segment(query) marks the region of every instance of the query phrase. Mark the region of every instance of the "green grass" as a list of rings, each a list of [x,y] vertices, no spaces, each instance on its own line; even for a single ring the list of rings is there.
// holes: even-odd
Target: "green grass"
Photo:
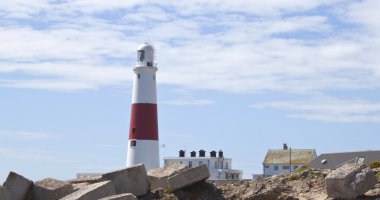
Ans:
[[[169,188],[167,188],[163,191],[168,194],[170,194],[174,192]]]
[[[372,161],[369,165],[369,166],[371,169],[378,168],[380,167],[380,161]]]
[[[299,168],[298,168],[293,171],[293,173],[299,173],[310,169],[309,168],[308,166],[303,166]]]
[[[377,172],[376,175],[377,179],[380,179],[380,172]]]
[[[290,181],[298,180],[299,179],[298,176],[297,176],[293,174],[291,174],[288,178],[289,182]]]

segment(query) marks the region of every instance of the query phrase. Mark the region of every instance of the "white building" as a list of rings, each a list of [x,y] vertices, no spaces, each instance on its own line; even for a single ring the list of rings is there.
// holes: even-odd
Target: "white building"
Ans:
[[[283,144],[283,149],[269,149],[263,162],[263,169],[264,177],[275,175],[282,173],[289,173],[298,168],[308,164],[310,162],[317,157],[315,149],[288,149],[287,144]]]
[[[218,156],[216,151],[211,151],[209,157],[205,156],[206,152],[203,150],[199,150],[199,155],[197,158],[195,150],[190,153],[190,157],[186,157],[185,151],[181,150],[179,153],[179,157],[164,157],[164,164],[166,165],[169,163],[178,163],[186,165],[191,168],[191,167],[195,167],[203,164],[207,164],[210,174],[209,180],[242,180],[242,170],[232,169],[232,158],[225,158],[222,151],[219,151]]]

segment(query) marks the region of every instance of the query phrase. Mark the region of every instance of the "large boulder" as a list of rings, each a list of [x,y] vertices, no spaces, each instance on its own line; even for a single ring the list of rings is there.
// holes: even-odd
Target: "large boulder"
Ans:
[[[327,195],[332,198],[355,198],[362,195],[367,191],[373,188],[377,181],[374,172],[363,164],[351,163],[344,165],[328,174],[325,179]]]
[[[210,175],[207,165],[203,164],[202,165],[184,170],[168,178],[168,184],[169,188],[173,191],[180,189],[184,187],[189,186],[195,183],[206,180]]]
[[[158,168],[149,170],[147,174],[148,174],[148,179],[150,183],[150,189],[153,190],[160,188],[169,188],[168,179],[170,177],[178,173],[187,169],[188,169],[188,167],[182,164],[174,163],[168,163],[167,165],[162,168]]]
[[[100,199],[106,197],[111,196],[116,194],[115,191],[114,187],[111,181],[102,181],[104,182],[95,183],[84,187],[60,199],[61,200],[91,200]]]
[[[48,178],[36,182],[34,183],[33,192],[33,200],[48,200],[46,199],[53,200],[59,200],[59,199],[68,195],[74,191],[72,184],[69,183],[65,181],[62,181],[50,178]]]
[[[131,193],[125,193],[123,194],[115,195],[107,197],[100,199],[98,200],[137,200],[137,197]]]
[[[32,190],[33,182],[30,180],[14,172],[10,172],[6,180],[3,185],[3,186],[7,188],[9,195],[10,199],[13,200],[28,200],[32,199]]]
[[[114,183],[115,190],[117,194],[130,193],[135,194],[133,195],[139,196],[147,194],[147,193],[149,189],[149,183],[147,177],[147,173],[144,165],[142,164],[138,164],[140,165],[136,165],[119,170],[103,174],[102,177],[103,179],[112,181],[113,185]]]
[[[0,200],[10,200],[9,193],[7,189],[7,188],[4,187],[0,185]]]

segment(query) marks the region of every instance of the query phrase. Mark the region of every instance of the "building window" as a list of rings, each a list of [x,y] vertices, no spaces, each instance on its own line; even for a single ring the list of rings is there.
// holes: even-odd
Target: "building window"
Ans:
[[[294,166],[293,167],[294,170],[298,168],[298,166],[296,165]]]
[[[269,165],[265,165],[265,168],[270,168],[270,166]]]
[[[289,170],[289,166],[283,166],[282,169],[285,170]]]
[[[139,61],[143,61],[145,57],[145,51],[143,50],[138,50],[138,59]]]
[[[218,167],[218,162],[216,161],[215,160],[214,165],[215,169],[219,168]]]
[[[278,166],[274,166],[274,170],[278,170]]]
[[[136,132],[136,128],[132,128],[132,133],[135,133]]]
[[[366,159],[366,157],[358,157],[358,158],[356,162],[356,163],[363,164]]]
[[[180,164],[182,164],[182,161],[180,161]]]
[[[130,142],[130,146],[136,146],[137,143],[136,140],[131,140]]]
[[[228,169],[228,162],[225,163],[225,168]]]
[[[189,161],[189,168],[192,168],[192,161]]]
[[[141,76],[140,75],[139,73],[137,76],[139,80]]]
[[[204,163],[201,161],[200,160],[198,164],[201,165]]]

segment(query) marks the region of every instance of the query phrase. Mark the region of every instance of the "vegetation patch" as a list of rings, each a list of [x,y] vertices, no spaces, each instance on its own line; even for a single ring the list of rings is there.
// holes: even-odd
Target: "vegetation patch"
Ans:
[[[372,169],[376,168],[380,168],[380,161],[372,161],[369,165],[370,168]]]
[[[168,194],[172,194],[174,192],[169,188],[167,188],[163,191]]]
[[[310,169],[309,168],[308,166],[303,166],[299,168],[298,168],[293,171],[295,173],[299,173]]]
[[[380,179],[380,172],[377,172],[376,175],[377,179]]]
[[[289,182],[290,181],[298,180],[299,178],[297,175],[291,174],[288,178]]]

